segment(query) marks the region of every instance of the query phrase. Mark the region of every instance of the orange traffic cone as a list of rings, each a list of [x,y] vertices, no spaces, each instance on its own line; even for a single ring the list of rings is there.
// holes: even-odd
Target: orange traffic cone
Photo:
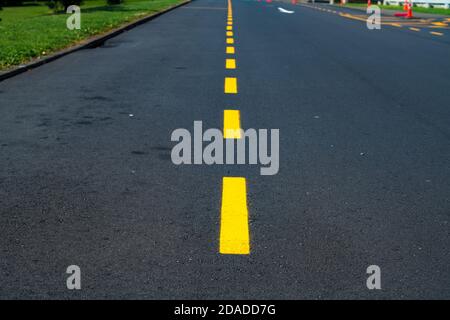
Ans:
[[[413,18],[412,7],[412,3],[408,3],[406,18]]]

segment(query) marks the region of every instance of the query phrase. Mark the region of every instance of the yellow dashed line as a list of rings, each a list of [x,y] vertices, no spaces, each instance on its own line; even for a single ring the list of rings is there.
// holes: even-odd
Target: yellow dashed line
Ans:
[[[227,26],[226,29],[227,30],[231,31],[232,30],[232,26]]]
[[[234,39],[232,38],[227,38],[226,41],[227,44],[234,44]]]
[[[223,177],[222,199],[221,212],[220,237],[220,247],[219,252],[222,254],[250,254],[249,233],[246,184],[246,179],[242,177]]]
[[[227,46],[226,49],[226,53],[229,54],[234,54],[235,52],[235,48],[231,46]]]
[[[443,33],[437,32],[431,32],[429,33],[437,36],[443,36]]]
[[[233,32],[231,31],[227,31],[226,34],[226,36],[231,37],[233,36]]]
[[[241,129],[240,122],[240,114],[239,110],[224,110],[224,138],[227,139],[239,139],[241,138],[241,134],[240,129]]]
[[[226,59],[226,69],[236,69],[236,60],[234,59]]]
[[[225,79],[224,92],[228,94],[236,94],[237,92],[237,78],[231,77],[226,77]]]
[[[419,32],[421,30],[418,28],[410,27],[409,29],[413,31]]]
[[[444,27],[448,26],[448,24],[441,22],[432,22],[433,25],[437,26]]]

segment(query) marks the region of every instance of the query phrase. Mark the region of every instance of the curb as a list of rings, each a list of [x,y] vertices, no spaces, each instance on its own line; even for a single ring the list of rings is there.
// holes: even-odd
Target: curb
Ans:
[[[162,11],[144,17],[136,21],[130,23],[99,36],[95,36],[78,45],[73,46],[48,56],[12,69],[5,72],[0,72],[0,82],[4,80],[38,67],[72,53],[80,50],[97,47],[101,45],[106,41],[124,32],[134,28],[170,11],[190,3],[193,0],[186,0],[181,3],[168,8]]]

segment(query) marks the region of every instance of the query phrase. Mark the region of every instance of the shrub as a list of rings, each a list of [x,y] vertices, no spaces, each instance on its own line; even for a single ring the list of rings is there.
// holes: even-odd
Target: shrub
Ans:
[[[122,0],[107,0],[107,4],[109,5],[113,5],[120,4],[124,1]]]
[[[1,1],[2,1],[3,6],[21,6],[23,4],[23,0],[0,0]]]
[[[63,10],[65,13],[69,6],[74,5],[80,6],[82,4],[82,0],[50,0],[46,3],[48,7],[56,12],[56,11]]]

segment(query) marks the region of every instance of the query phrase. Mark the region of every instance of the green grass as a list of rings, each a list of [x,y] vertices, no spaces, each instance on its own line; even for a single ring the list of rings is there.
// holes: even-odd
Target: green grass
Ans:
[[[450,15],[450,9],[438,8],[429,8],[419,7],[415,6],[417,7],[413,7],[413,12],[428,13],[432,14],[445,15]],[[379,5],[380,8],[383,9],[398,10],[402,10],[403,8],[403,4],[398,6],[390,5]],[[364,3],[349,3],[345,5],[351,7],[365,7],[368,5]],[[374,0],[373,3],[374,4],[378,6]]]
[[[171,6],[182,2],[182,0],[126,0],[122,5],[106,6],[106,0],[87,0],[81,7],[81,30],[67,30],[66,21],[70,14],[55,14],[43,4],[33,6],[13,7],[7,7],[0,11],[0,58],[0,69],[6,69],[45,55],[78,43],[85,39],[95,35],[100,34],[143,16],[160,11]]]

